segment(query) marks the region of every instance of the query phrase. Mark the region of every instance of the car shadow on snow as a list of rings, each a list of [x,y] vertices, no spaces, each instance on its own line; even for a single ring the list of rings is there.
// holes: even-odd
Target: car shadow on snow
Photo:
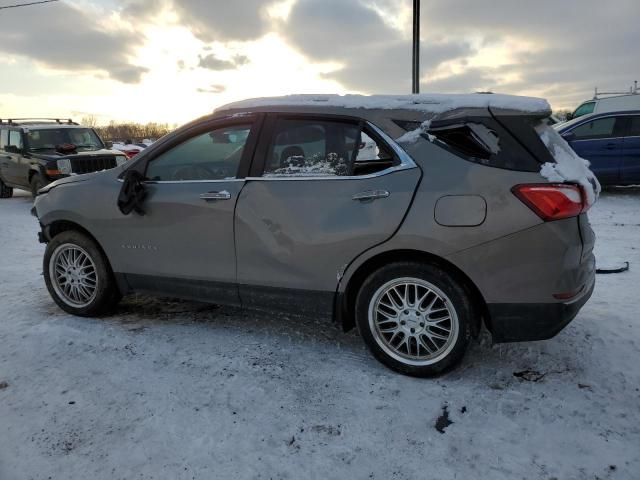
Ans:
[[[335,355],[358,360],[379,372],[389,372],[369,354],[355,329],[345,333],[339,326],[326,319],[318,319],[275,312],[256,311],[176,299],[152,297],[143,295],[131,295],[123,299],[114,315],[107,318],[133,334],[144,332],[148,335],[156,326],[177,325],[200,325],[211,329],[212,333],[222,329],[235,335],[258,335],[261,341],[273,342],[275,346],[294,340],[297,345],[319,347]],[[547,341],[507,344],[492,344],[490,335],[484,328],[479,338],[472,341],[466,356],[460,365],[439,378],[453,381],[474,378],[495,390],[505,389],[511,384],[526,381],[546,381],[559,375],[576,374],[581,371],[581,360],[576,345],[566,345],[577,342],[581,336],[574,326],[570,326],[556,337]],[[198,333],[185,333],[186,335],[203,333],[199,328]],[[487,377],[491,378],[487,385]]]

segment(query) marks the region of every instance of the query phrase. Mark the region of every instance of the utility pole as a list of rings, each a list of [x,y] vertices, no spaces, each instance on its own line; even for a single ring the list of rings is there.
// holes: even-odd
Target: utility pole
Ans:
[[[420,57],[419,53],[420,47],[420,0],[413,0],[413,39],[412,62],[412,94],[418,94],[420,87],[419,83],[420,75]]]

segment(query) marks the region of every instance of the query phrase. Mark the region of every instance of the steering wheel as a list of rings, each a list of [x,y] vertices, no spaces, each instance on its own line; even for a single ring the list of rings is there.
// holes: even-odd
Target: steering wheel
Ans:
[[[178,169],[173,173],[172,178],[174,180],[209,180],[217,178],[214,172],[213,172],[207,167],[203,165],[194,164],[194,165],[185,166]]]

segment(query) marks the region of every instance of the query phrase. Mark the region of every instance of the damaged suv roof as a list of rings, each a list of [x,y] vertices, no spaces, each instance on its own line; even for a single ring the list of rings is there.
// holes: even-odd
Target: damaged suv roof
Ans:
[[[540,98],[488,93],[476,93],[472,94],[425,94],[403,95],[337,95],[307,94],[257,98],[231,103],[218,108],[214,111],[258,109],[264,107],[337,107],[347,109],[405,110],[436,114],[460,108],[493,108],[531,112],[548,113],[551,109],[549,103],[545,100]]]

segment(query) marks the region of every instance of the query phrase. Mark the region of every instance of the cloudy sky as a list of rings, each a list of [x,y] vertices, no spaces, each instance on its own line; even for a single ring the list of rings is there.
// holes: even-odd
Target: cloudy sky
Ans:
[[[110,120],[155,121],[181,124],[227,102],[249,97],[297,93],[410,93],[411,0],[63,0],[43,5],[0,10],[0,116],[96,116],[100,124]],[[423,92],[469,92],[481,90],[547,97],[555,109],[571,108],[592,95],[595,85],[602,89],[627,89],[640,75],[640,2],[636,0],[491,0],[422,0],[421,88]],[[0,0],[1,6],[29,0]]]

